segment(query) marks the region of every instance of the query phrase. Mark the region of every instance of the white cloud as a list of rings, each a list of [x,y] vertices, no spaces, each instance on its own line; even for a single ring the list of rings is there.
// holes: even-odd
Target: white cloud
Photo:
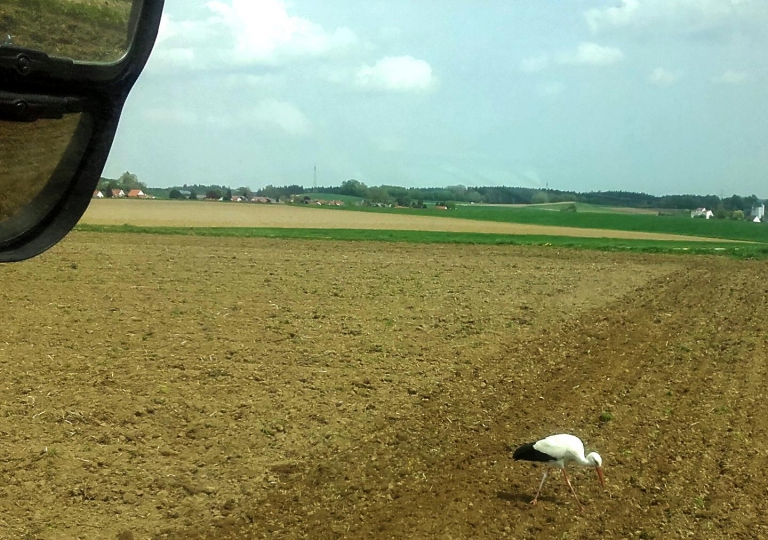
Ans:
[[[163,43],[170,41],[174,43],[176,47],[188,47],[194,44],[201,44],[221,37],[222,29],[216,27],[211,18],[200,20],[174,20],[170,15],[163,13],[159,27],[155,48],[163,48]]]
[[[745,83],[748,77],[746,72],[740,71],[734,71],[728,70],[713,79],[713,82],[717,84],[730,84],[732,85]]]
[[[566,51],[554,56],[554,60],[557,64],[566,65],[607,66],[620,62],[624,57],[623,51],[615,47],[603,46],[590,42],[581,42],[574,51]],[[520,64],[520,71],[526,73],[534,73],[543,71],[548,69],[551,63],[550,56],[546,54],[523,59]],[[551,91],[546,94],[551,95],[558,92],[553,92]],[[556,87],[549,85],[550,90]]]
[[[680,78],[680,74],[672,72],[659,67],[652,72],[648,78],[648,82],[661,88],[668,87],[676,83]]]
[[[356,74],[355,83],[359,88],[389,91],[427,91],[434,87],[436,81],[430,64],[425,61],[408,56],[399,56],[395,57],[386,57],[381,59],[373,66],[366,64],[359,68]]]
[[[291,103],[274,99],[269,99],[261,102],[254,106],[251,110],[244,113],[243,118],[246,123],[254,123],[264,128],[271,129],[278,129],[286,134],[294,136],[303,136],[309,134],[311,130],[311,124],[308,118],[295,106]]]
[[[162,17],[155,54],[167,64],[189,69],[189,57],[167,52],[180,49],[192,51],[196,67],[202,69],[234,65],[253,65],[276,66],[307,58],[325,57],[351,50],[358,42],[357,36],[351,29],[344,27],[328,30],[309,20],[289,13],[289,4],[283,0],[212,0],[204,4],[209,16],[205,19],[176,21],[167,16]]]
[[[614,64],[621,61],[624,57],[623,52],[619,49],[614,47],[602,46],[595,43],[587,42],[583,42],[578,45],[576,51],[561,54],[559,58],[560,63],[569,64],[603,66]]]
[[[212,0],[205,5],[214,15],[211,21],[220,24],[231,31],[235,38],[234,53],[239,60],[246,63],[278,64],[289,60],[306,56],[313,57],[323,56],[337,50],[351,47],[358,41],[354,31],[344,27],[328,32],[321,26],[307,19],[289,14],[287,3],[282,0],[231,0],[231,4],[220,0]]]
[[[166,15],[162,16],[157,44],[148,65],[149,71],[175,75],[181,72],[205,72],[206,76],[219,81],[227,88],[250,87],[262,95],[272,95],[287,84],[287,78],[301,73],[302,84],[312,77],[358,89],[400,92],[428,91],[435,87],[437,80],[429,63],[407,55],[385,57],[372,64],[361,64],[362,55],[371,50],[371,44],[359,39],[353,30],[346,27],[326,28],[294,13],[294,5],[287,0],[208,0],[201,10],[205,17],[194,20],[178,20]],[[382,27],[381,32],[389,41],[396,40],[401,31],[393,27]],[[288,69],[301,62],[301,69]]]
[[[621,27],[629,25],[636,19],[640,4],[639,0],[621,0],[620,6],[613,6],[605,8],[593,8],[585,12],[584,14],[591,31],[596,32],[608,27]]]
[[[527,73],[533,73],[542,71],[546,69],[549,65],[549,59],[547,55],[539,55],[541,56],[527,58],[522,60],[520,64],[520,71]]]
[[[230,129],[236,127],[247,127],[272,134],[282,134],[296,137],[308,135],[311,131],[311,123],[301,110],[291,103],[275,99],[265,99],[245,110],[234,113],[209,114],[203,115],[178,107],[158,107],[145,109],[142,114],[145,119],[156,124],[183,126],[202,126],[219,129]]]
[[[620,5],[603,8],[593,8],[586,11],[584,16],[591,31],[595,33],[617,30],[630,30],[648,33],[668,33],[687,36],[706,35],[712,36],[739,33],[749,30],[759,32],[768,20],[768,4],[763,0],[642,0],[620,0]]]
[[[153,70],[160,70],[177,67],[181,67],[190,70],[196,69],[198,65],[197,58],[195,52],[192,48],[184,47],[176,47],[170,48],[157,47],[153,51],[148,62],[148,69]]]

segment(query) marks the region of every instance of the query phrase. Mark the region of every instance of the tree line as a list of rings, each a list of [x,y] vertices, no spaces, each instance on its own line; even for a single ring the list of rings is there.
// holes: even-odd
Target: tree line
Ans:
[[[400,206],[412,206],[421,201],[448,201],[470,203],[505,204],[534,204],[568,202],[577,202],[590,204],[637,208],[670,209],[688,210],[697,208],[720,209],[730,212],[740,210],[747,214],[758,201],[758,197],[754,195],[744,197],[735,194],[729,197],[721,198],[716,195],[672,195],[656,196],[644,193],[621,191],[580,192],[518,187],[490,186],[468,187],[460,185],[441,188],[408,188],[384,185],[376,187],[368,187],[364,183],[351,179],[336,187],[322,187],[321,192],[352,196],[370,202],[396,204]],[[267,186],[277,191],[280,189]]]

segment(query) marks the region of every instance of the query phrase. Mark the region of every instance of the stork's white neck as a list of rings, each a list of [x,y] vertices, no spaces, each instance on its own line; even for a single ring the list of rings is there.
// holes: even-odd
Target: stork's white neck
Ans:
[[[575,461],[583,466],[592,467],[596,467],[601,465],[602,461],[601,457],[596,453],[592,452],[585,457],[583,453],[575,454]]]
[[[582,454],[576,454],[575,457],[575,461],[581,465],[584,466],[594,466],[595,464],[590,460],[586,459],[584,455]]]

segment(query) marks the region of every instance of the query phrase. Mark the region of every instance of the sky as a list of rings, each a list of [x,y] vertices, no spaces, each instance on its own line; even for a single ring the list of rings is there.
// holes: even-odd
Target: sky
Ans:
[[[201,183],[260,188],[269,184],[313,186],[315,164],[318,186],[338,185],[353,178],[370,185],[430,186],[518,186],[577,191],[628,190],[660,195],[681,193],[768,196],[768,32],[768,0],[571,0],[564,2],[533,0],[292,0],[167,0],[158,40],[145,70],[128,99],[104,175],[115,178],[128,169],[151,187]]]

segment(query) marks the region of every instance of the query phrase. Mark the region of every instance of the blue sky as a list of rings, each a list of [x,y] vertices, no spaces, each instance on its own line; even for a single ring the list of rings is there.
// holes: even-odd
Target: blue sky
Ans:
[[[158,43],[146,69],[129,98],[105,173],[113,178],[128,169],[151,186],[210,183],[257,188],[270,184],[312,184],[314,163],[318,165],[318,185],[337,185],[351,177],[371,185],[390,184],[407,186],[492,185],[547,187],[565,190],[625,190],[658,193],[768,194],[768,2],[764,0],[633,0],[546,2],[539,0],[446,0],[442,1],[370,0],[354,3],[337,0],[218,0],[212,1],[168,0]]]

